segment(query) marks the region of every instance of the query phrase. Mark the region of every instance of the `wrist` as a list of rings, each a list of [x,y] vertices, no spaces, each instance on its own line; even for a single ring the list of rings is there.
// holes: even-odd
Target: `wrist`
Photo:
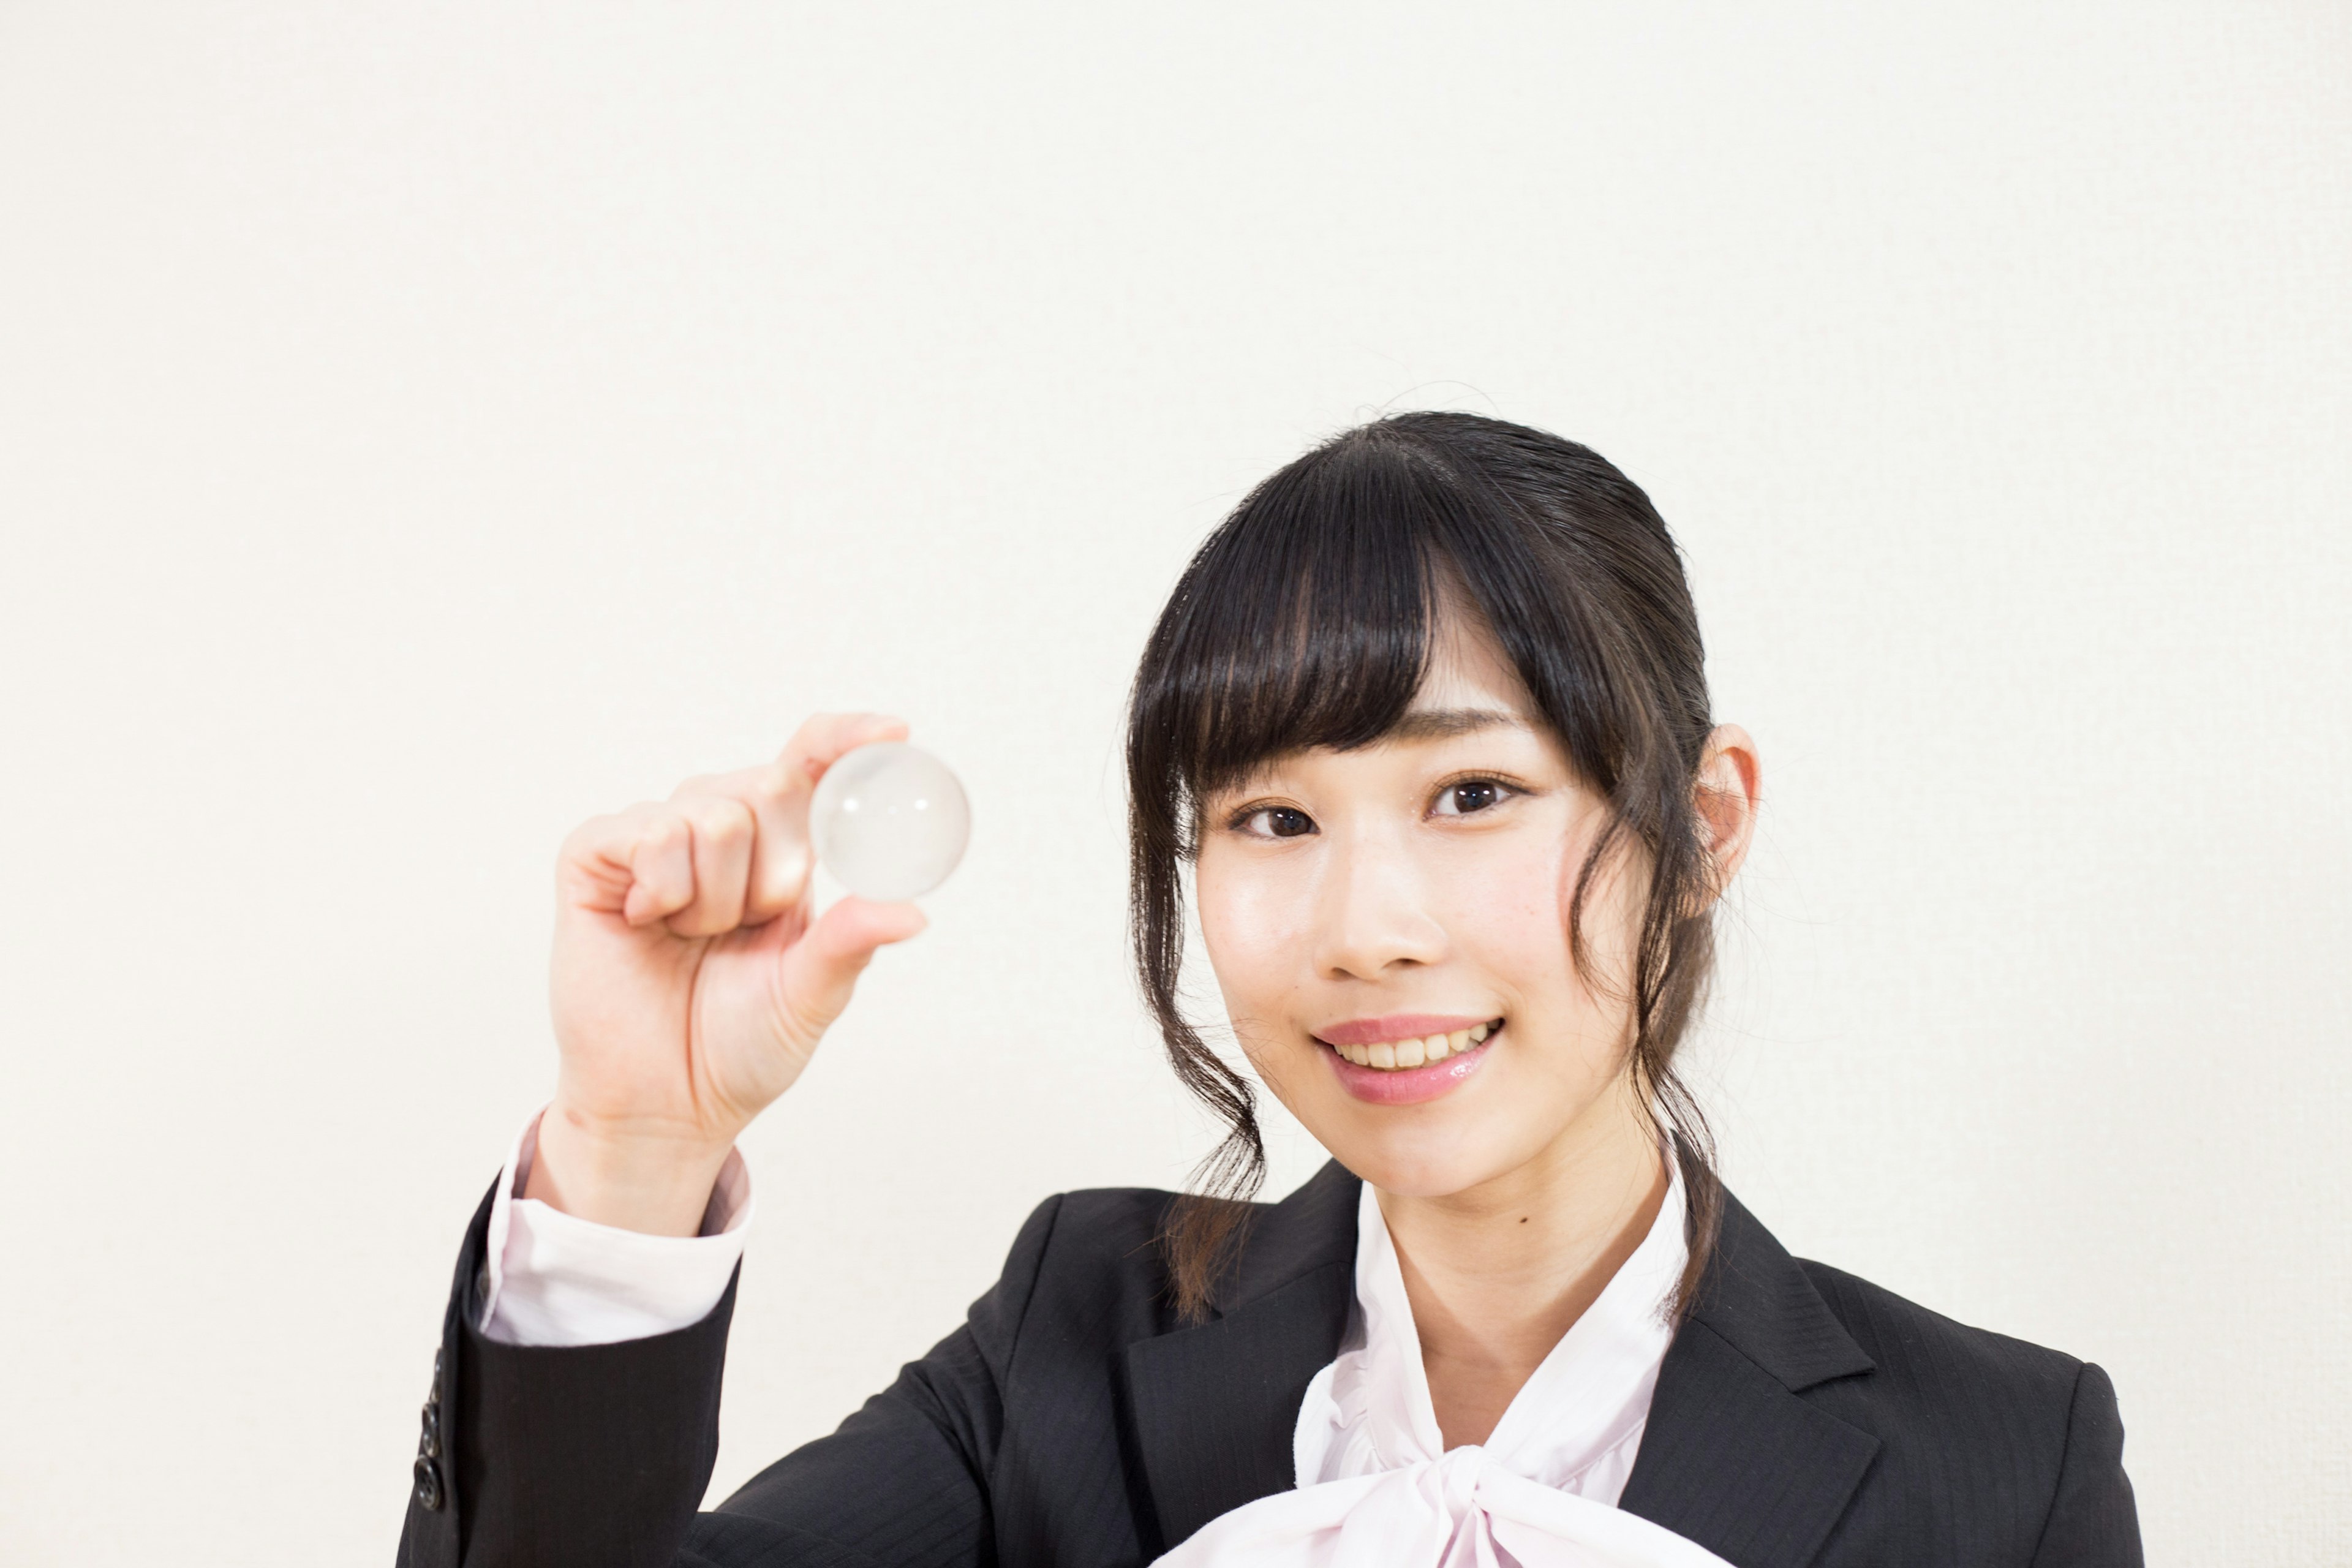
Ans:
[[[641,1126],[614,1127],[566,1105],[560,1095],[541,1118],[535,1150],[520,1196],[545,1203],[561,1211],[593,1223],[648,1235],[688,1237],[698,1234],[719,1173],[732,1149],[732,1142],[713,1146],[709,1140]]]

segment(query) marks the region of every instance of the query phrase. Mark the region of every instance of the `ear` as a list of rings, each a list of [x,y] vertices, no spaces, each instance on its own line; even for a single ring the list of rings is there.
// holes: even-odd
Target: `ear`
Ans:
[[[1695,786],[1695,802],[1710,869],[1707,903],[1722,896],[1739,869],[1752,841],[1760,806],[1760,763],[1753,739],[1738,725],[1721,725],[1712,731],[1706,742]]]

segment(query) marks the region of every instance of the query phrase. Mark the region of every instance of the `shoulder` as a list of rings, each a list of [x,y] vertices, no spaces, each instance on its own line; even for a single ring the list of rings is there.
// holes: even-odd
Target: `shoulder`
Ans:
[[[1852,1560],[1904,1555],[1893,1546],[1932,1523],[1954,1542],[1952,1562],[2031,1561],[2040,1542],[2076,1528],[2121,1542],[2131,1537],[2129,1490],[2121,1468],[2122,1429],[2112,1386],[2101,1369],[2066,1353],[1955,1321],[1839,1268],[1793,1258],[1727,1192],[1718,1246],[1688,1325],[1705,1328],[1801,1403],[1869,1438],[1867,1473],[1840,1529]],[[1683,1403],[1706,1418],[1709,1394],[1739,1374],[1696,1344],[1688,1365],[1714,1367],[1715,1383],[1682,1390]]]
[[[1809,1260],[1794,1260],[1828,1310],[1871,1364],[1867,1373],[1829,1381],[1803,1394],[1808,1403],[1872,1434],[1880,1444],[1864,1497],[1841,1527],[1849,1540],[1868,1543],[1908,1521],[1932,1520],[1962,1561],[2137,1564],[2140,1560],[2135,1502],[2122,1463],[2124,1433],[2114,1387],[2102,1368],[2063,1352],[1958,1321],[1844,1271]]]
[[[1019,1229],[996,1287],[974,1307],[971,1325],[985,1342],[1038,1338],[1066,1345],[1075,1338],[1115,1344],[1159,1331],[1167,1282],[1157,1240],[1174,1194],[1146,1187],[1074,1190],[1050,1196],[1037,1205]]]
[[[2063,1442],[2066,1415],[2085,1363],[2072,1355],[1956,1321],[1846,1271],[1790,1255],[1737,1198],[1726,1191],[1715,1252],[1693,1314],[1794,1392],[1847,1406],[1871,1428],[1915,1422],[1954,1436],[1983,1422],[2005,1423],[2004,1441],[2029,1440],[2047,1426],[2053,1440]]]
[[[1028,1223],[1034,1227],[1044,1215],[1049,1229],[1044,1238],[1060,1267],[1118,1268],[1131,1262],[1136,1251],[1155,1242],[1169,1209],[1179,1195],[1166,1190],[1139,1187],[1078,1189],[1053,1195],[1039,1205]]]
[[[1151,1187],[1074,1190],[1048,1198],[1033,1212],[1015,1241],[995,1296],[1019,1304],[1018,1321],[1005,1326],[1024,1336],[1040,1331],[1065,1343],[1073,1337],[1118,1344],[1169,1332],[1178,1327],[1160,1236],[1181,1194]],[[1273,1293],[1307,1275],[1347,1274],[1354,1257],[1357,1181],[1334,1162],[1279,1202],[1252,1204],[1236,1235],[1234,1250],[1211,1305],[1222,1312]]]
[[[1652,1434],[1680,1420],[1686,1439],[1720,1444],[1720,1423],[1746,1402],[1757,1440],[1798,1443],[1810,1431],[1822,1455],[1843,1452],[1853,1486],[1820,1561],[2136,1564],[2139,1560],[2131,1490],[2122,1468],[2122,1429],[2113,1389],[2103,1371],[2069,1354],[1955,1321],[1843,1270],[1791,1257],[1751,1214],[1726,1191],[1715,1249],[1685,1326],[1708,1333],[1679,1336],[1662,1373]],[[1812,1415],[1796,1421],[1788,1400]],[[1683,1374],[1670,1379],[1680,1352]]]
[[[2062,1439],[2064,1418],[2086,1363],[2074,1356],[2004,1334],[1964,1324],[1843,1270],[1810,1259],[1794,1259],[1827,1307],[1881,1374],[1872,1380],[1884,1396],[1895,1398],[1991,1400],[2014,1411],[2054,1415]]]
[[[1167,1214],[1178,1194],[1150,1188],[1103,1188],[1068,1191],[1048,1197],[1033,1211],[1015,1239],[1007,1270],[1031,1273],[1040,1286],[1086,1280],[1097,1284],[1129,1276],[1155,1276],[1159,1268],[1157,1242]]]

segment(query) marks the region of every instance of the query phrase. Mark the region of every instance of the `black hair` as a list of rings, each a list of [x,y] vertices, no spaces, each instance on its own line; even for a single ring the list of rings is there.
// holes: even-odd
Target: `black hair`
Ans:
[[[1184,931],[1181,865],[1196,853],[1200,801],[1270,758],[1311,746],[1349,750],[1373,743],[1395,728],[1420,687],[1440,616],[1455,607],[1483,622],[1583,781],[1608,801],[1609,819],[1580,866],[1564,931],[1570,960],[1582,971],[1589,957],[1580,921],[1593,880],[1611,854],[1639,846],[1647,877],[1632,963],[1630,1063],[1644,1110],[1678,1148],[1685,1184],[1689,1258],[1676,1306],[1686,1307],[1712,1250],[1722,1199],[1706,1122],[1672,1064],[1713,971],[1714,871],[1696,795],[1711,722],[1700,634],[1678,551],[1645,492],[1591,449],[1533,428],[1464,413],[1412,413],[1379,419],[1332,437],[1258,484],[1193,555],[1150,635],[1131,695],[1127,748],[1130,808],[1130,931],[1141,988],[1179,1079],[1228,1129],[1164,1224],[1160,1241],[1179,1315],[1198,1321],[1233,1254],[1265,1165],[1252,1084],[1205,1043],[1179,1005]]]

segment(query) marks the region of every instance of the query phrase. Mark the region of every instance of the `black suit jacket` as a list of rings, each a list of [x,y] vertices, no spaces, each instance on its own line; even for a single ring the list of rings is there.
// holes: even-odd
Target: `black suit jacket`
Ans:
[[[1023,1226],[1002,1277],[958,1329],[830,1435],[784,1457],[709,1513],[696,1513],[715,1458],[719,1383],[735,1286],[702,1323],[655,1339],[580,1349],[519,1348],[487,1342],[471,1324],[489,1202],[469,1227],[446,1317],[399,1557],[404,1568],[620,1564],[691,1568],[1097,1568],[1145,1563],[1227,1510],[1292,1486],[1292,1429],[1307,1382],[1337,1354],[1352,1300],[1358,1181],[1334,1163],[1284,1202],[1258,1209],[1236,1268],[1202,1325],[1175,1322],[1153,1238],[1171,1194],[1138,1189],[1078,1192],[1047,1200]],[[1644,1436],[1621,1504],[1748,1568],[2139,1564],[2140,1547],[2113,1386],[2096,1365],[1948,1321],[1836,1269],[1793,1259],[1745,1208],[1727,1196],[1718,1250],[1663,1364]]]

